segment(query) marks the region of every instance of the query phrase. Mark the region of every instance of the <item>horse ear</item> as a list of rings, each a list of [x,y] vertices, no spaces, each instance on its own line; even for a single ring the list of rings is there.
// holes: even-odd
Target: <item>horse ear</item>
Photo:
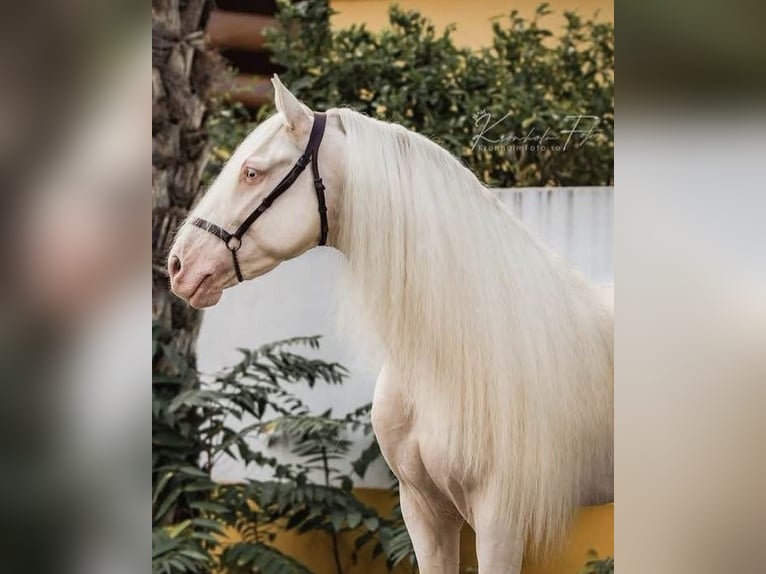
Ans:
[[[281,82],[277,74],[273,74],[272,83],[274,88],[275,104],[277,109],[284,117],[285,126],[290,130],[295,131],[299,131],[309,128],[312,122],[310,110],[299,101]]]

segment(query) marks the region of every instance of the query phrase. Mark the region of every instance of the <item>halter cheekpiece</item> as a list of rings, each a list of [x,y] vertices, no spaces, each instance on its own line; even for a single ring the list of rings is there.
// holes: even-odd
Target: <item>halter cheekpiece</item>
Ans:
[[[233,234],[211,222],[198,218],[192,219],[192,224],[214,235],[223,241],[232,254],[234,269],[239,282],[244,281],[237,257],[237,251],[241,248],[243,236],[253,224],[272,204],[275,200],[291,187],[308,165],[311,164],[320,220],[320,232],[319,245],[325,245],[328,232],[327,210],[325,198],[325,187],[319,174],[318,161],[318,151],[325,131],[326,117],[324,113],[314,111],[314,120],[308,143],[305,150],[288,173],[260,203],[239,226]]]

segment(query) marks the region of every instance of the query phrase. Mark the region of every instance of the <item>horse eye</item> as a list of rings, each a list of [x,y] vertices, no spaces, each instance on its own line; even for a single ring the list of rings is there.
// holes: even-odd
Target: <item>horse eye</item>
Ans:
[[[250,167],[246,167],[245,170],[245,177],[246,181],[251,182],[255,180],[258,174],[258,172],[254,169]]]

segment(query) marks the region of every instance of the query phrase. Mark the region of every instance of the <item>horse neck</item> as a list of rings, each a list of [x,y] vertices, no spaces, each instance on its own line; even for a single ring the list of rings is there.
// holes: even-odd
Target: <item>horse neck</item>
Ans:
[[[473,338],[502,328],[495,324],[498,303],[504,299],[506,319],[525,303],[535,306],[540,270],[551,270],[551,258],[499,201],[471,173],[445,151],[423,137],[395,128],[352,124],[349,135],[347,177],[339,203],[337,247],[348,257],[356,317],[363,316],[389,351],[408,353],[411,348],[428,355],[457,352]],[[527,266],[533,270],[518,273]]]

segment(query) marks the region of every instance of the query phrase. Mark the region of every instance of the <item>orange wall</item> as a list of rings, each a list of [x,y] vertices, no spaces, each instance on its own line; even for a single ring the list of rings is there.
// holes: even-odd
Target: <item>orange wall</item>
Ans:
[[[488,45],[491,40],[491,17],[505,15],[515,8],[525,17],[531,17],[542,0],[518,0],[511,2],[504,0],[397,0],[395,3],[405,10],[417,10],[433,21],[439,31],[452,23],[458,25],[454,37],[458,45],[476,48]],[[331,0],[331,7],[339,12],[333,18],[333,24],[337,27],[346,27],[352,24],[365,23],[371,30],[378,30],[386,26],[388,22],[387,15],[391,0]],[[597,20],[614,21],[614,5],[612,0],[549,0],[549,4],[554,13],[549,18],[551,28],[563,22],[561,14],[565,11],[575,11],[584,17],[592,17],[598,12]]]

